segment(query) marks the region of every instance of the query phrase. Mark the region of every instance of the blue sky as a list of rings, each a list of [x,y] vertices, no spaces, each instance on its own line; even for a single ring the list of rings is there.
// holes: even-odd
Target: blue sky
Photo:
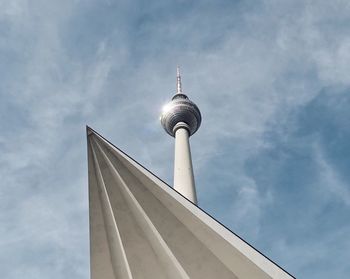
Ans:
[[[161,108],[175,92],[176,64],[182,65],[184,91],[198,104],[203,116],[202,126],[191,141],[198,195],[200,206],[298,278],[349,278],[350,274],[350,120],[350,5],[348,1],[166,1],[62,0],[58,1],[0,0],[0,268],[2,278],[89,278],[87,174],[85,125],[88,124],[171,185],[173,162],[173,139],[162,130],[159,119]]]

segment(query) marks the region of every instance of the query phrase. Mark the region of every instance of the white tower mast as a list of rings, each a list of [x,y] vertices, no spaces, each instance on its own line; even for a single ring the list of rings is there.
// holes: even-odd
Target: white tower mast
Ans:
[[[180,193],[197,205],[197,200],[192,163],[189,140],[189,137],[197,131],[201,123],[201,115],[198,108],[182,91],[181,77],[179,67],[177,67],[177,92],[173,97],[171,102],[164,107],[161,117],[161,124],[168,134],[175,137],[175,149],[174,172],[174,188]]]

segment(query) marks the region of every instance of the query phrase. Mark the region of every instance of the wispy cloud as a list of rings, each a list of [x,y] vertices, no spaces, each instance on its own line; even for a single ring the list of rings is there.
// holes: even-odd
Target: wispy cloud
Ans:
[[[316,144],[314,147],[315,159],[319,167],[318,172],[319,176],[318,181],[319,185],[324,191],[326,196],[331,195],[343,202],[345,205],[350,206],[350,185],[344,181],[338,173],[336,168],[329,163],[325,158],[324,152],[320,146]]]

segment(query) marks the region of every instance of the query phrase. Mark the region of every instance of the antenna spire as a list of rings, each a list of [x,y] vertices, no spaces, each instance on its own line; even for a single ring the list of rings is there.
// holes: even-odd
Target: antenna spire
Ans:
[[[175,94],[182,94],[182,86],[181,81],[180,68],[181,67],[177,66],[177,93]]]

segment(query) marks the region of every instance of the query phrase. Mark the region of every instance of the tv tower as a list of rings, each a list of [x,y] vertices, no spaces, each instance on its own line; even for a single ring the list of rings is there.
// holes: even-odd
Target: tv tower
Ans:
[[[194,203],[197,204],[196,192],[193,171],[190,147],[189,138],[191,136],[197,131],[201,123],[201,114],[197,106],[183,93],[182,88],[181,77],[179,67],[177,67],[177,91],[170,102],[164,106],[161,116],[161,123],[166,132],[173,137],[175,137],[175,149],[174,172],[174,189],[190,200]]]

